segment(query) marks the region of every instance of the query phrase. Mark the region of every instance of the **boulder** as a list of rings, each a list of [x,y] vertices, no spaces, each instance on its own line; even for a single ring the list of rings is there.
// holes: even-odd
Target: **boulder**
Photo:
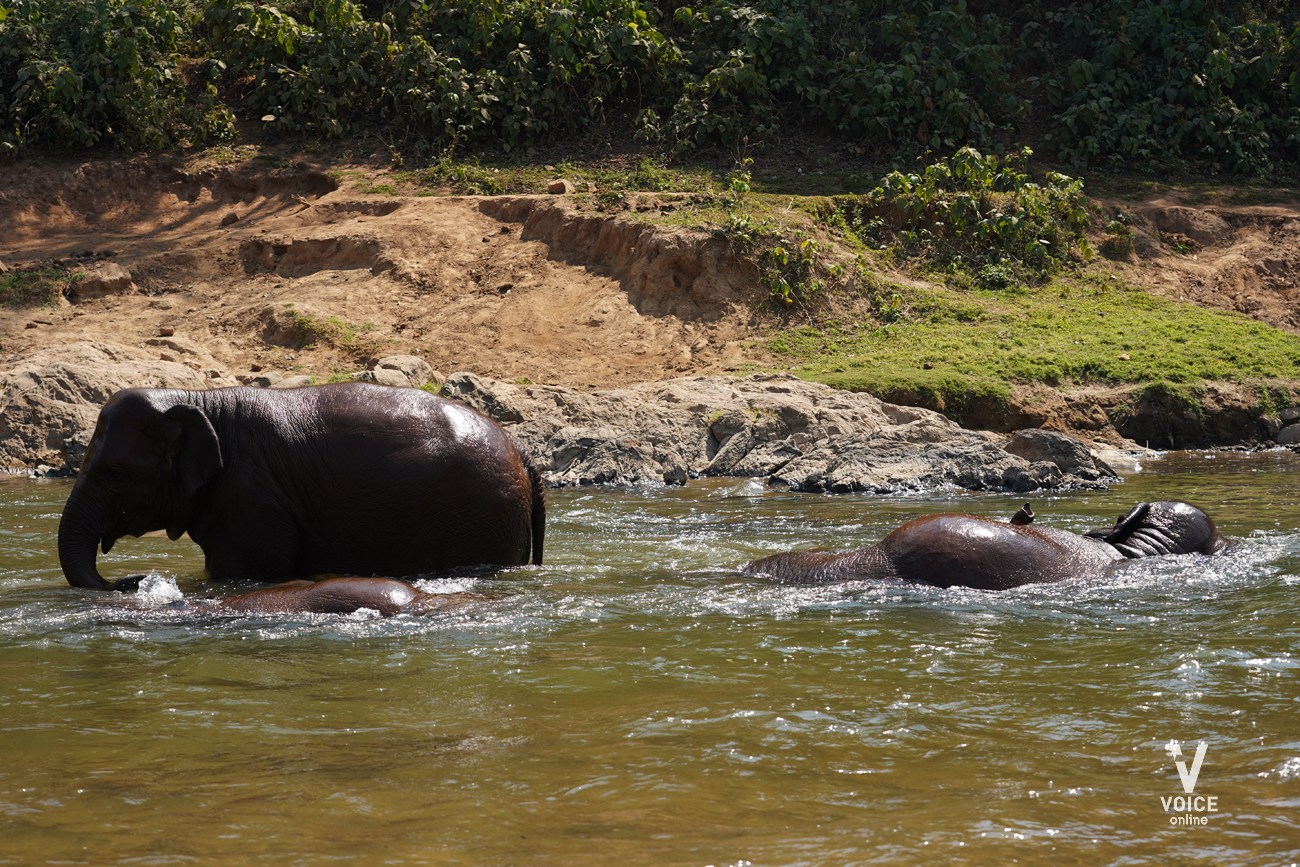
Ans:
[[[1023,457],[1004,449],[1005,437],[963,429],[945,417],[929,410],[889,405],[870,395],[841,392],[785,374],[757,374],[746,378],[694,377],[597,392],[499,382],[463,372],[448,377],[441,394],[472,406],[512,430],[530,448],[548,485],[679,483],[705,475],[764,478],[770,483],[801,491],[890,493],[952,486],[978,490],[1026,491],[1072,487],[1101,488],[1100,473],[1082,443],[1045,438],[1066,468],[1044,457]]]
[[[270,385],[271,388],[277,389],[298,388],[310,386],[315,384],[315,379],[308,375],[295,375],[297,376],[285,377]]]
[[[43,464],[73,469],[78,466],[101,405],[120,389],[131,387],[205,389],[238,384],[235,380],[219,371],[198,372],[179,363],[159,361],[148,352],[116,344],[97,342],[80,342],[45,349],[17,359],[6,372],[0,373],[0,466],[14,468]]]
[[[379,359],[372,364],[369,369],[354,375],[353,380],[392,386],[419,388],[432,381],[441,387],[445,380],[424,360],[412,355],[395,355]]]
[[[1099,464],[1088,445],[1079,440],[1061,433],[1038,429],[1017,431],[1004,446],[1005,450],[1033,462],[1051,462],[1064,474],[1073,474],[1092,480],[1100,478],[1104,475],[1114,477],[1115,473],[1103,463]]]
[[[1276,442],[1281,445],[1285,445],[1300,444],[1300,423],[1285,426],[1280,429],[1276,437]]]
[[[117,263],[108,262],[94,265],[79,279],[73,281],[69,286],[69,295],[75,303],[131,290],[134,286],[131,273]]]

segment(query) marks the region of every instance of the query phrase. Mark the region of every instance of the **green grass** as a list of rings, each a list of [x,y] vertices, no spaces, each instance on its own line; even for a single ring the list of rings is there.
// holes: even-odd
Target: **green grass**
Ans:
[[[66,270],[56,268],[31,271],[17,271],[0,275],[0,305],[14,308],[38,306],[56,306],[59,298],[68,287],[74,275]]]
[[[766,348],[796,366],[797,375],[840,388],[869,391],[882,396],[907,393],[936,408],[974,396],[1009,396],[1008,383],[1043,384],[1055,387],[1165,383],[1177,388],[1195,388],[1205,381],[1251,382],[1300,379],[1300,338],[1238,315],[1218,312],[1145,294],[1098,270],[1056,279],[1044,285],[999,292],[896,289],[902,308],[893,323],[835,321],[788,330],[769,339]]]

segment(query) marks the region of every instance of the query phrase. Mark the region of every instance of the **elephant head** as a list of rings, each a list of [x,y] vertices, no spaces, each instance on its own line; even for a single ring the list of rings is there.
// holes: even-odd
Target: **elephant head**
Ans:
[[[101,410],[77,481],[64,508],[57,538],[61,568],[70,584],[86,588],[129,589],[137,582],[126,579],[111,584],[98,574],[95,563],[97,545],[107,554],[117,539],[165,528],[170,539],[176,540],[187,530],[194,516],[196,492],[223,467],[218,436],[206,413],[190,402],[194,395],[175,391],[129,389],[116,393]]]
[[[1212,519],[1200,509],[1182,501],[1158,501],[1151,503],[1140,503],[1119,519],[1113,527],[1090,531],[1086,536],[1106,542],[1130,559],[1145,557],[1195,553],[1218,554],[1230,545],[1218,532]]]

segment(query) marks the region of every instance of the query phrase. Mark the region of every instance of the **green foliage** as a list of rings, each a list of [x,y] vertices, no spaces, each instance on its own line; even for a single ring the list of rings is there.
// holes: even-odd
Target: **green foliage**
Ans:
[[[1128,224],[1121,217],[1109,222],[1106,227],[1106,236],[1102,241],[1100,246],[1103,253],[1112,258],[1122,258],[1132,252],[1134,248],[1133,233]]]
[[[1005,263],[1012,263],[1032,273],[1051,274],[1075,249],[1084,260],[1092,255],[1083,232],[1091,223],[1081,181],[1049,171],[1039,184],[1022,167],[1030,155],[1028,148],[1005,160],[967,147],[914,173],[895,171],[885,176],[878,187],[862,197],[841,197],[835,204],[847,223],[865,242],[878,244],[889,235],[902,244],[905,250],[935,262],[984,265],[977,281],[986,288],[1005,288],[1019,281],[1015,270]]]
[[[39,306],[56,306],[60,297],[64,294],[75,275],[65,270],[56,268],[39,270],[19,271],[0,274],[0,306],[16,308]]]
[[[491,0],[5,0],[0,17],[0,134],[11,152],[23,143],[151,148],[230,135],[232,117],[210,86],[217,83],[244,116],[272,131],[334,136],[382,127],[419,152],[453,152],[464,143],[490,143],[508,152],[614,124],[631,126],[640,139],[677,152],[713,148],[731,151],[744,139],[772,147],[793,124],[834,130],[861,153],[903,161],[933,152],[949,154],[965,146],[1000,154],[1024,130],[1044,130],[1056,156],[1075,164],[1200,160],[1212,169],[1259,174],[1300,156],[1300,20],[1286,5],[1208,0],[1097,0],[1024,5],[983,0],[726,0]],[[182,82],[177,53],[197,56]]]
[[[827,257],[821,241],[804,229],[766,217],[755,220],[751,215],[738,211],[738,200],[727,199],[730,212],[725,222],[715,231],[729,242],[734,253],[753,262],[758,269],[760,283],[767,289],[770,299],[782,307],[804,307],[833,293],[859,294],[874,292],[877,284],[860,254],[851,262],[837,261]],[[733,179],[732,194],[738,196]]]
[[[1300,57],[1300,27],[1285,33],[1279,23],[1231,12],[1246,8],[1204,0],[1181,0],[1177,3],[1136,0],[1102,0],[1074,5],[1046,14],[1046,28],[1058,34],[1061,61],[1054,75],[1046,80],[1048,97],[1061,111],[1055,120],[1060,124],[1059,155],[1080,166],[1101,159],[1117,164],[1194,157],[1220,168],[1237,172],[1268,172],[1273,158],[1296,159],[1300,138]]]
[[[308,348],[321,343],[331,345],[352,355],[365,354],[374,344],[359,336],[359,332],[363,332],[374,326],[357,326],[338,317],[319,317],[304,313],[290,310],[289,312],[296,332],[303,348]]]
[[[154,149],[169,146],[187,138],[198,144],[231,136],[233,117],[216,99],[216,91],[210,84],[189,94],[177,68],[177,42],[182,26],[175,11],[163,0],[10,0],[8,15],[0,19],[0,149],[12,151],[36,144],[83,148],[105,145],[124,150]]]
[[[538,2],[533,0],[467,4],[456,0],[386,3],[362,8],[348,0],[314,0],[298,19],[276,7],[238,0],[211,0],[203,14],[233,76],[252,73],[244,103],[256,112],[264,111],[287,129],[308,129],[331,135],[358,130],[384,117],[427,144],[453,147],[461,141],[492,135],[508,150],[557,130],[579,129],[603,117],[607,100],[621,98],[649,74],[660,35],[649,24],[647,13],[636,0]]]

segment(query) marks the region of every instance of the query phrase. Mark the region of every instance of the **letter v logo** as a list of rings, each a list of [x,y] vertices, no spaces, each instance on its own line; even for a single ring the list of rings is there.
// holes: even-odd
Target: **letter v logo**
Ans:
[[[1179,746],[1175,743],[1172,748],[1172,754],[1175,758],[1175,764],[1179,773],[1185,793],[1192,794],[1194,790],[1207,749],[1207,745],[1203,740],[1198,746],[1194,756],[1190,773],[1180,757],[1182,754]]]

